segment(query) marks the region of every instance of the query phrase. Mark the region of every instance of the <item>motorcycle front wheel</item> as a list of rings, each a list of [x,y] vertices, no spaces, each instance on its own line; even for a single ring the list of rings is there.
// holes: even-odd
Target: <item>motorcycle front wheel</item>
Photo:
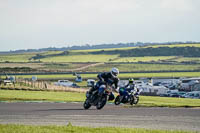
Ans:
[[[134,96],[132,94],[130,97],[130,104],[133,105],[134,103]]]
[[[139,101],[139,97],[135,96],[134,97],[134,104],[136,105]]]
[[[92,106],[91,105],[88,100],[89,99],[86,99],[83,105],[84,109],[88,109]]]
[[[107,101],[107,96],[103,96],[102,99],[101,97],[96,106],[96,110],[97,109],[99,110],[103,108]]]

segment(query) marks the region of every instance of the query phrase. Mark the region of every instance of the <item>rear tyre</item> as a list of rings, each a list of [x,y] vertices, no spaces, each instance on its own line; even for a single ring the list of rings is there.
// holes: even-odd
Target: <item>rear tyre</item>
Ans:
[[[114,100],[115,105],[119,105],[120,103],[120,96],[118,95],[115,100],[115,102]]]
[[[88,109],[92,106],[91,105],[88,100],[89,99],[86,99],[83,105],[84,109]]]

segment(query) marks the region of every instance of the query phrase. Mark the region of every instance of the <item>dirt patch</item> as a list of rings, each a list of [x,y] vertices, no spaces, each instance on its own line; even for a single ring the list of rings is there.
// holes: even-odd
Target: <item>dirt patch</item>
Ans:
[[[84,66],[79,68],[71,69],[71,71],[78,71],[86,69],[90,67],[92,67],[104,64],[103,62],[99,62],[101,63],[97,63]]]

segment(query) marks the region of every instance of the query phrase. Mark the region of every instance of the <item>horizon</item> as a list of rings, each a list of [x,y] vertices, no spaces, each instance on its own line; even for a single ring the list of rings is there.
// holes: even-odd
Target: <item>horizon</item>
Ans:
[[[113,44],[133,42],[185,42],[187,41],[200,42],[199,34],[200,12],[198,5],[200,5],[200,1],[196,0],[153,0],[149,1],[145,0],[125,0],[127,1],[119,0],[83,0],[85,1],[78,0],[74,1],[70,0],[65,1],[45,0],[42,1],[38,0],[32,0],[28,1],[24,0],[14,1],[10,0],[2,1],[0,0],[0,15],[1,19],[0,24],[0,44],[1,48],[0,51],[13,51],[23,49],[38,49],[52,47],[61,48],[66,47],[90,45]]]
[[[90,49],[100,49],[98,48],[94,48],[102,45],[113,45],[113,48],[115,48],[115,45],[122,44],[122,45],[131,44],[137,44],[134,46],[121,46],[125,48],[126,47],[136,47],[140,46],[139,43],[143,45],[166,45],[181,44],[200,44],[200,42],[187,41],[185,42],[136,42],[124,43],[108,44],[96,44],[92,45],[88,44],[82,45],[76,45],[65,47],[66,46],[60,47],[50,47],[42,48],[24,49],[20,49],[5,51],[0,51],[0,53],[3,52],[1,53],[7,52],[5,53],[10,52],[24,51],[33,50],[37,50],[48,49],[52,49],[50,48],[54,49],[69,48],[70,51],[70,48],[76,47],[88,47],[86,46],[94,47]],[[105,46],[106,48],[104,49],[108,49],[111,47],[107,47]],[[78,50],[80,48],[76,49]],[[71,50],[73,50],[72,48]]]

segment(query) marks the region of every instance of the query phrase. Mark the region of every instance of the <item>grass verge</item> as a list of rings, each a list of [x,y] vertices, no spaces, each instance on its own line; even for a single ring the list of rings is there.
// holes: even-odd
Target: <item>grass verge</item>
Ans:
[[[83,127],[73,126],[70,124],[69,124],[66,126],[39,126],[21,125],[8,124],[4,125],[0,124],[0,133],[115,133],[113,132],[118,133],[196,133],[194,132],[188,131],[164,130],[153,130],[147,129],[129,128],[119,128],[111,127],[97,128]]]
[[[82,102],[84,99],[85,98],[85,94],[84,93],[80,93],[76,92],[77,93],[69,92],[63,92],[45,91],[32,91],[14,90],[0,90],[0,101],[42,101],[59,102]]]
[[[72,92],[63,92],[43,91],[31,91],[13,90],[0,90],[0,101],[37,101],[64,102],[83,102],[85,99],[85,95],[84,93]],[[140,100],[138,104],[136,107],[200,107],[200,99],[196,99],[176,98],[163,97],[147,96],[140,96]],[[126,105],[129,107],[135,107],[135,106]]]

